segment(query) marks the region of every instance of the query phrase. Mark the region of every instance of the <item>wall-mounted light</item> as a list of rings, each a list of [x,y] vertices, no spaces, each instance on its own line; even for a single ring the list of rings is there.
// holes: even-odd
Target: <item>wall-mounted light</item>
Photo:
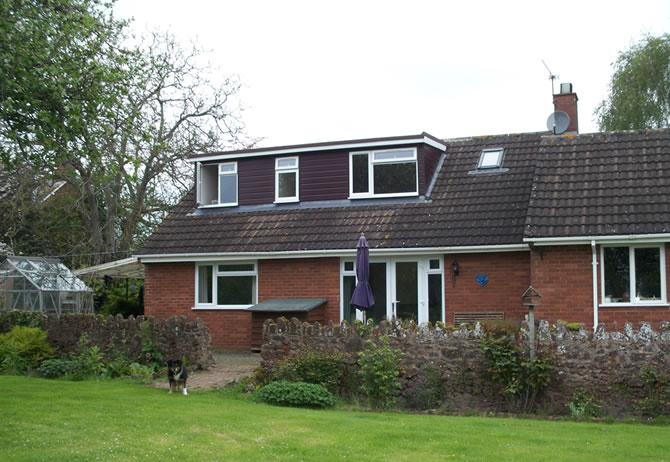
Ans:
[[[453,273],[452,278],[452,287],[455,287],[456,277],[459,273],[459,265],[457,261],[453,261],[452,264],[452,269]]]

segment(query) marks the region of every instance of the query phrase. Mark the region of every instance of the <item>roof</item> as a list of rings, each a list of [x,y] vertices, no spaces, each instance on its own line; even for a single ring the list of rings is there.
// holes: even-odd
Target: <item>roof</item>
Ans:
[[[521,247],[525,240],[579,236],[601,236],[670,233],[670,129],[595,134],[555,136],[544,133],[517,134],[445,140],[446,154],[432,191],[428,197],[338,201],[197,210],[194,191],[190,192],[136,254],[143,256],[183,256],[217,254],[276,254],[312,251],[353,251],[361,232],[365,233],[373,253],[382,249],[398,250],[443,248],[456,249]],[[504,161],[501,169],[476,170],[482,149],[504,148]]]
[[[74,274],[79,277],[85,277],[102,278],[106,276],[114,278],[127,278],[144,279],[144,265],[140,263],[136,257],[129,257],[129,258],[84,268],[74,271]]]
[[[560,238],[580,236],[647,235],[649,234],[670,233],[670,130],[646,130],[559,137],[547,137],[543,139],[541,155],[537,164],[531,197],[527,213],[525,234],[527,238]]]
[[[431,195],[427,198],[351,200],[293,205],[274,205],[269,208],[240,207],[200,210],[196,208],[194,189],[189,193],[136,254],[141,256],[162,255],[262,252],[285,252],[353,249],[363,231],[373,252],[377,249],[413,249],[447,246],[508,245],[522,243],[526,212],[535,165],[535,156],[541,140],[541,133],[447,140],[447,160],[443,163]],[[483,148],[505,147],[504,171],[473,174]]]
[[[4,279],[22,277],[29,281],[32,287],[44,291],[92,292],[92,290],[82,281],[75,276],[66,266],[56,259],[37,257],[8,256],[0,267],[0,277]]]
[[[326,303],[329,300],[325,298],[319,298],[315,299],[269,299],[247,308],[247,311],[260,312],[270,312],[274,313],[283,312],[308,312]]]

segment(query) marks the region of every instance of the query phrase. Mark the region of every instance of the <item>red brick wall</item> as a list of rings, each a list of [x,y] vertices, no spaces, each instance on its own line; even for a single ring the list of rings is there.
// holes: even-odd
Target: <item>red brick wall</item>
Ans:
[[[213,348],[228,349],[246,349],[251,346],[252,324],[252,314],[243,310],[193,310],[195,295],[195,263],[162,263],[145,265],[145,314],[160,319],[183,315],[190,319],[201,318],[210,330]],[[316,259],[264,260],[258,262],[258,282],[259,302],[271,298],[328,298],[328,303],[307,314],[307,320],[325,323],[331,320],[335,323],[339,322],[339,258],[318,258]]]
[[[172,316],[185,316],[190,319],[201,318],[210,331],[213,348],[222,349],[246,349],[250,347],[251,329],[251,313],[240,310],[193,310],[195,299],[195,263],[171,263],[145,264],[145,314],[160,319],[166,319]]]
[[[554,322],[561,320],[568,322],[581,322],[592,328],[593,311],[592,306],[592,279],[591,246],[558,246],[556,247],[537,247],[531,253],[531,284],[542,296],[541,306],[535,308],[535,318]]]
[[[335,323],[339,323],[340,311],[340,267],[339,258],[308,258],[302,259],[268,260],[259,261],[259,302],[273,298],[328,298],[327,303],[309,313],[307,319],[311,321],[317,321],[325,323],[331,320]]]
[[[506,252],[502,253],[478,254],[450,254],[445,256],[444,264],[445,270],[445,324],[454,324],[454,312],[504,312],[506,319],[521,320],[526,312],[520,303],[520,298],[523,292],[527,289],[530,282],[529,265],[529,252]],[[457,261],[459,265],[459,274],[456,278],[455,287],[452,286],[452,261]],[[481,287],[476,280],[476,274],[487,274],[489,278],[488,283]]]
[[[588,330],[593,328],[592,254],[590,245],[573,246],[536,247],[531,253],[532,284],[542,295],[542,305],[536,309],[536,318],[554,322],[558,320],[584,323]],[[666,307],[600,307],[598,321],[605,324],[608,330],[612,330],[615,320],[620,331],[626,322],[631,322],[636,328],[640,321],[649,321],[657,329],[660,322],[670,320],[670,309]],[[597,247],[597,257],[599,262],[597,276],[598,296],[600,300],[600,248]],[[666,278],[669,273],[666,259]]]

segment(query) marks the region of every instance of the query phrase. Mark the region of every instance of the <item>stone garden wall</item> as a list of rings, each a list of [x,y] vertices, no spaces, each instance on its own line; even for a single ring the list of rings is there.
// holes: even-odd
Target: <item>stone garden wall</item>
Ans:
[[[54,315],[42,316],[41,327],[47,331],[50,343],[66,354],[75,350],[82,334],[87,333],[89,344],[98,346],[105,355],[113,355],[123,352],[131,359],[142,357],[142,323],[146,322],[150,328],[151,340],[162,354],[164,360],[186,357],[190,368],[195,369],[207,368],[214,363],[210,350],[211,339],[208,328],[198,319],[190,320],[185,317],[175,317],[159,321],[152,317],[146,318],[142,316],[124,318],[120,315],[104,317],[97,315],[75,314],[67,314],[60,317]],[[10,330],[12,326],[1,326],[6,330]]]
[[[302,323],[296,319],[289,321],[280,319],[275,322],[268,320],[264,326],[264,343],[261,354],[263,367],[268,371],[274,370],[280,360],[293,352],[312,350],[327,352],[342,352],[350,364],[354,364],[367,339],[388,334],[392,346],[404,352],[401,381],[405,384],[425,366],[429,365],[439,370],[445,384],[443,394],[446,409],[457,412],[507,411],[505,401],[485,379],[484,362],[479,346],[483,332],[478,323],[473,330],[462,325],[460,330],[430,329],[426,326],[404,328],[398,323],[383,323],[361,336],[358,327],[345,325],[323,325]],[[569,412],[567,405],[576,389],[585,389],[593,394],[605,413],[613,416],[638,413],[635,403],[647,396],[648,391],[639,376],[640,368],[651,364],[664,374],[670,374],[670,323],[663,322],[659,331],[653,331],[649,323],[641,323],[637,330],[627,323],[622,331],[606,332],[603,325],[594,333],[585,331],[583,327],[576,331],[568,329],[567,324],[550,325],[546,322],[539,322],[538,336],[555,350],[557,358],[552,383],[538,399],[538,410],[554,414],[563,414]]]

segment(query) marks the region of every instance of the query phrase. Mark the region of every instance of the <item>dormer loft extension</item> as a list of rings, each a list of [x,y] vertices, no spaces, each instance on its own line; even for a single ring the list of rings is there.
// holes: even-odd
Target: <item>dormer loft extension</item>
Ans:
[[[385,198],[396,198],[425,196],[436,173],[447,146],[440,140],[425,133],[417,135],[332,142],[240,150],[196,155],[192,155],[189,160],[195,164],[197,192],[197,206],[201,208],[291,204],[318,201],[334,201]]]

